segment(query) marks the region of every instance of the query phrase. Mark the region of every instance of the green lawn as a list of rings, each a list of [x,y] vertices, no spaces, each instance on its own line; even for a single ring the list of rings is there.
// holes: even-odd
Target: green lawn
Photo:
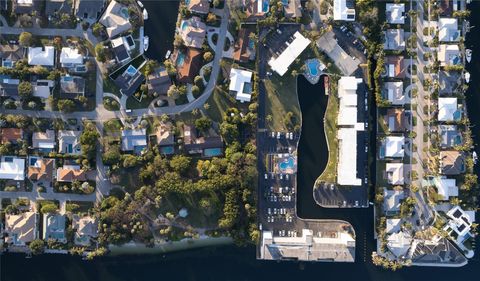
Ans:
[[[116,100],[110,97],[105,97],[103,98],[103,102],[105,109],[106,109],[110,111],[115,111],[119,110],[119,106],[120,106]]]
[[[127,109],[138,109],[147,108],[150,104],[153,101],[154,97],[148,95],[140,101],[138,101],[133,95],[129,97],[128,98],[126,104]]]
[[[270,79],[264,81],[267,94],[266,105],[266,116],[272,116],[271,121],[267,121],[267,129],[274,131],[287,131],[288,129],[284,123],[284,117],[287,112],[292,112],[295,120],[297,120],[298,125],[300,125],[301,116],[300,113],[300,108],[297,96],[296,82],[296,78],[288,74],[281,77],[275,74]]]
[[[109,77],[108,76],[103,78],[103,91],[109,93],[111,93],[115,95],[120,98],[121,98],[121,94],[119,89]]]
[[[206,102],[209,106],[208,110],[206,110],[206,114],[214,121],[218,122],[222,122],[224,113],[227,109],[235,105],[227,96],[228,94],[219,87],[216,87],[213,92],[209,98]]]
[[[121,130],[123,126],[120,120],[118,119],[111,119],[103,123],[104,127],[104,133],[108,135],[110,135],[116,133],[120,133]]]

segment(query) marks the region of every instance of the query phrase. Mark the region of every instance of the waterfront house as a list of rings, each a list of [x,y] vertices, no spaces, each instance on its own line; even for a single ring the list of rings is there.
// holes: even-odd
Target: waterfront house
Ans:
[[[208,14],[210,8],[210,4],[208,0],[189,0],[187,6],[188,9],[193,13],[204,15]]]
[[[385,39],[384,48],[385,50],[389,50],[400,51],[405,49],[405,39],[404,30],[402,29],[387,29],[385,32]]]
[[[131,53],[135,48],[136,44],[131,35],[120,37],[111,40],[110,42],[112,47],[112,50],[118,63],[123,63],[129,61],[131,58]]]
[[[98,236],[98,221],[95,217],[87,216],[81,217],[77,215],[73,215],[72,222],[72,227],[75,231],[74,240],[74,245],[87,246],[91,245],[92,240]]]
[[[270,66],[272,70],[276,72],[281,76],[283,76],[287,72],[289,67],[302,52],[310,45],[311,41],[303,36],[300,32],[296,31],[293,35],[288,38],[287,41],[283,44],[283,48],[278,49],[282,52],[278,56],[274,56],[268,61],[268,65]]]
[[[46,153],[51,152],[54,148],[56,144],[55,137],[55,131],[53,130],[47,130],[44,132],[34,132],[32,135],[32,148],[40,151]]]
[[[453,97],[444,98],[446,97],[442,97],[438,98],[438,121],[445,122],[458,121],[462,118],[462,114],[460,110],[458,110],[457,99],[456,97],[452,98]]]
[[[156,69],[151,73],[147,77],[146,83],[149,93],[156,93],[159,95],[165,95],[167,92],[170,86],[172,85],[170,77],[168,73],[164,67],[160,67]]]
[[[0,96],[5,97],[17,98],[18,96],[18,85],[20,84],[20,80],[18,79],[12,79],[10,76],[6,75],[0,75]]]
[[[463,140],[461,132],[458,130],[456,125],[438,125],[438,130],[440,138],[440,147],[443,148],[449,148],[461,145],[463,144]]]
[[[78,49],[71,48],[69,47],[63,47],[61,50],[60,59],[60,63],[62,67],[67,68],[72,68],[76,66],[84,64],[83,63],[83,56],[79,53]]]
[[[302,17],[302,10],[301,1],[299,0],[287,0],[289,4],[285,5],[284,3],[284,14],[286,18],[293,18],[293,19]]]
[[[189,47],[198,48],[198,49],[202,48],[203,43],[205,39],[206,33],[206,25],[199,17],[193,16],[193,17],[181,21],[179,33],[183,40],[185,46]]]
[[[230,93],[234,95],[236,99],[241,102],[250,102],[251,98],[252,90],[252,78],[253,72],[246,70],[241,69],[231,68],[230,75],[230,80],[229,89]]]
[[[408,254],[408,250],[409,250],[412,242],[412,238],[410,234],[408,232],[400,231],[401,232],[394,233],[387,237],[387,247],[390,252],[396,257],[399,258],[403,258]]]
[[[395,233],[401,230],[401,224],[402,220],[400,219],[386,219],[386,228],[385,230],[387,234],[390,234]]]
[[[58,182],[70,182],[70,183],[74,181],[85,181],[87,180],[85,171],[81,169],[79,165],[65,165],[62,167],[58,168],[56,174],[56,178]]]
[[[440,173],[444,175],[458,175],[464,173],[466,169],[465,156],[463,152],[456,151],[452,150],[448,150],[446,151],[440,151],[439,159],[440,161]]]
[[[350,21],[355,21],[356,11],[355,13],[354,2],[353,0],[334,0],[333,3],[333,19],[335,20]]]
[[[74,2],[71,0],[45,0],[45,15],[47,16],[51,16],[55,14],[66,14],[71,15],[73,10],[72,3]]]
[[[385,65],[388,79],[389,78],[396,78],[401,79],[405,78],[406,71],[407,67],[403,56],[386,56],[385,59]]]
[[[66,219],[65,215],[55,214],[43,214],[43,232],[42,232],[44,240],[49,240],[51,239],[57,242],[65,243],[67,242],[65,230],[66,224]]]
[[[384,189],[384,194],[383,192],[384,197],[383,208],[385,213],[390,214],[396,213],[400,211],[401,199],[402,201],[405,197],[403,190],[389,190],[385,188]]]
[[[97,19],[100,16],[105,4],[105,0],[75,0],[74,9],[74,13],[78,19],[85,20],[93,21]]]
[[[183,83],[193,83],[195,78],[199,73],[200,69],[202,65],[203,59],[201,50],[193,48],[187,48],[186,52],[177,51],[175,56],[172,56],[172,60],[176,63],[177,73],[177,81]]]
[[[184,148],[188,154],[201,154],[205,157],[209,157],[220,156],[223,152],[223,142],[221,137],[216,135],[208,136],[198,136],[198,130],[193,126],[183,124],[183,140]]]
[[[15,156],[0,156],[0,179],[4,180],[21,181],[25,179],[25,158],[19,158]]]
[[[125,152],[134,152],[138,154],[142,152],[147,146],[147,140],[146,129],[142,128],[144,129],[132,129],[122,130],[121,135],[121,150]]]
[[[47,67],[52,67],[54,66],[55,58],[55,48],[52,46],[46,46],[42,47],[29,47],[28,50],[28,64],[31,65],[39,65]]]
[[[404,174],[404,164],[402,163],[386,163],[386,167],[385,171],[387,180],[388,183],[392,185],[402,185],[405,183]]]
[[[403,158],[404,156],[405,141],[405,137],[403,136],[387,136],[384,141],[384,149],[385,155],[383,156],[390,158]]]
[[[438,38],[440,42],[455,42],[459,41],[460,37],[460,31],[458,28],[458,20],[455,18],[440,18],[438,21],[438,25],[439,33]]]
[[[405,22],[405,4],[403,3],[387,3],[386,6],[386,15],[387,23],[396,25],[399,24],[404,24]]]
[[[99,23],[105,26],[108,37],[111,38],[115,37],[131,29],[132,26],[129,20],[129,14],[128,7],[114,0],[112,0],[109,4],[99,20]]]
[[[393,82],[385,82],[383,88],[383,95],[385,99],[389,101],[392,105],[403,105],[408,102],[407,101],[407,97],[405,95],[404,90],[404,86],[402,81],[397,81]]]
[[[0,128],[0,144],[4,144],[8,142],[14,144],[15,144],[19,141],[17,140],[23,139],[23,130],[19,128]]]
[[[439,0],[439,8],[440,16],[451,16],[453,12],[454,2],[459,0]]]
[[[462,62],[460,55],[460,50],[458,45],[442,44],[438,47],[437,58],[439,62],[440,60],[440,65],[443,66],[447,66],[460,65]]]
[[[60,94],[61,94],[63,98],[74,98],[80,95],[84,95],[85,93],[85,80],[83,77],[66,75],[67,76],[62,76],[60,79]]]
[[[59,145],[58,152],[64,154],[76,155],[80,155],[81,154],[81,150],[80,137],[82,132],[80,131],[66,130],[62,130],[58,131],[58,143]]]
[[[25,57],[25,53],[24,48],[19,45],[7,44],[6,45],[0,44],[0,55],[1,63],[0,65],[5,68],[12,68],[16,62],[24,58]]]
[[[438,73],[439,95],[442,96],[447,96],[451,95],[456,92],[459,88],[462,82],[462,76],[461,72],[451,71],[439,71]]]
[[[434,177],[433,179],[433,183],[437,189],[437,193],[441,197],[437,199],[444,200],[449,200],[451,196],[452,197],[457,197],[459,193],[458,192],[458,188],[456,184],[456,180],[452,178],[448,178],[444,176],[440,176],[442,177]]]
[[[115,78],[114,82],[117,87],[119,87],[120,91],[123,95],[130,96],[134,94],[143,82],[145,80],[145,76],[135,67],[131,64],[125,68],[123,73]]]
[[[454,237],[454,241],[458,244],[462,244],[466,240],[473,236],[471,233],[472,225],[475,221],[475,211],[465,211],[459,206],[455,206],[447,212],[447,215],[450,219],[444,229],[446,231],[453,237]],[[455,235],[451,234],[455,233]]]
[[[55,85],[54,81],[50,80],[46,80],[42,79],[43,80],[38,80],[34,82],[32,82],[33,88],[33,95],[34,97],[38,97],[42,99],[46,99],[51,95],[51,91]]]
[[[403,132],[407,130],[407,126],[408,122],[405,110],[402,108],[388,108],[384,117],[385,122],[388,128],[389,132]]]
[[[53,180],[55,173],[55,159],[44,158],[36,156],[30,156],[28,159],[28,165],[27,178],[32,181],[38,182],[42,182],[51,183]]]
[[[28,211],[18,214],[5,214],[5,231],[4,231],[6,235],[5,239],[5,243],[10,244],[17,246],[24,246],[28,243],[38,238],[37,235],[37,214],[34,212]]]
[[[12,9],[13,13],[18,14],[31,14],[35,11],[40,11],[41,5],[41,1],[33,0],[12,0]]]
[[[237,38],[235,42],[234,47],[233,60],[240,62],[247,62],[255,59],[255,53],[256,53],[254,40],[250,39],[250,34],[254,34],[255,29],[250,27],[242,27],[239,31]]]
[[[243,0],[243,9],[246,15],[246,20],[251,21],[256,21],[261,19],[265,17],[265,14],[268,13],[269,9],[269,1],[267,0]]]

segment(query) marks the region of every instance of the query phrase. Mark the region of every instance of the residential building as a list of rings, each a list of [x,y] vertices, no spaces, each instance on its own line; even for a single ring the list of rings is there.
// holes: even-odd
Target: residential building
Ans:
[[[0,144],[4,144],[8,142],[12,143],[14,144],[18,142],[18,140],[23,139],[23,130],[19,128],[0,128]]]
[[[401,201],[405,198],[403,190],[389,190],[385,188],[384,189],[384,194],[383,192],[384,197],[384,201],[383,206],[384,212],[388,214],[395,213],[399,212],[400,210]]]
[[[255,21],[263,18],[265,15],[269,10],[269,1],[267,0],[243,0],[243,5],[244,13],[245,11],[247,17],[245,18],[249,21]]]
[[[73,10],[72,3],[74,2],[70,0],[45,0],[45,15],[50,16],[56,14],[66,14],[71,15]]]
[[[404,86],[402,81],[397,81],[393,82],[389,81],[391,82],[385,82],[383,88],[383,95],[385,99],[389,101],[392,105],[403,105],[408,102],[407,101],[407,97],[405,95],[404,90]]]
[[[407,130],[409,128],[407,127],[408,123],[406,113],[404,109],[402,108],[388,108],[384,117],[385,122],[389,130],[389,132],[403,132]]]
[[[233,58],[235,61],[244,62],[244,63],[255,59],[255,53],[256,53],[254,40],[250,40],[250,34],[254,34],[255,30],[250,27],[245,27],[243,25],[238,34],[236,41],[234,45],[234,51]]]
[[[27,175],[28,179],[32,181],[39,181],[51,183],[53,180],[55,173],[55,159],[43,158],[35,156],[30,156],[28,160],[29,165]]]
[[[412,238],[410,234],[408,232],[400,231],[401,232],[394,233],[387,237],[387,247],[390,252],[396,257],[399,258],[403,258],[408,254],[408,250],[409,250],[412,243]]]
[[[406,72],[407,64],[406,64],[403,56],[386,56],[385,59],[385,64],[388,78],[393,78],[404,79],[406,75],[405,76]]]
[[[334,0],[333,3],[333,20],[351,21],[355,21],[355,14],[354,1],[352,0]]]
[[[42,47],[29,47],[28,50],[28,64],[31,65],[39,65],[48,67],[52,67],[54,66],[55,58],[55,50],[53,46],[46,46]]]
[[[458,175],[464,173],[466,169],[465,156],[463,152],[456,151],[452,150],[448,150],[446,151],[440,151],[439,160],[440,158],[440,173],[444,175]]]
[[[206,24],[198,17],[194,16],[192,17],[181,21],[179,33],[183,40],[185,46],[190,47],[201,49],[206,35]]]
[[[449,98],[442,97],[438,98],[438,121],[445,122],[457,121],[461,120],[462,115],[462,111],[458,110],[457,99],[456,97],[452,98]]]
[[[66,182],[81,181],[85,181],[87,180],[86,173],[85,171],[81,169],[79,165],[64,165],[64,166],[57,169],[56,178],[58,182]]]
[[[459,193],[458,192],[458,188],[456,184],[456,180],[452,178],[448,178],[444,176],[440,176],[442,177],[434,177],[432,181],[436,188],[437,188],[437,192],[440,197],[439,200],[443,200],[445,201],[450,199],[450,197],[457,197]]]
[[[66,75],[67,76],[62,76],[60,79],[60,94],[64,97],[71,97],[73,98],[80,95],[84,95],[85,93],[85,80],[83,77]]]
[[[147,146],[147,140],[146,129],[129,129],[125,130],[122,130],[121,137],[121,150],[124,151],[133,151],[137,153],[139,153],[144,150]]]
[[[45,80],[41,79],[43,80],[37,80],[36,82],[32,83],[33,87],[33,95],[34,97],[38,97],[42,99],[46,99],[51,95],[51,91],[55,84],[54,81],[50,80]]]
[[[0,44],[0,52],[1,66],[7,68],[12,68],[16,62],[24,58],[25,54],[24,48],[19,45],[8,44],[4,45]]]
[[[440,62],[441,67],[442,66],[449,66],[458,65],[462,63],[462,61],[460,55],[460,50],[458,45],[454,45],[440,44],[438,48],[437,57]]]
[[[82,132],[80,131],[66,130],[62,130],[58,131],[58,142],[59,146],[58,148],[58,152],[64,154],[79,155],[81,154],[81,150],[80,137]]]
[[[62,67],[67,68],[72,68],[78,65],[84,64],[83,63],[83,56],[79,53],[78,49],[76,49],[68,47],[63,47],[61,51],[60,58],[60,63]]]
[[[43,239],[48,240],[52,239],[58,242],[65,243],[67,242],[65,230],[66,226],[66,219],[65,215],[55,214],[43,214]]]
[[[386,228],[385,230],[387,234],[390,234],[398,232],[401,230],[401,219],[386,219]]]
[[[405,22],[405,4],[403,3],[387,3],[386,6],[386,15],[387,23],[392,24],[404,24]]]
[[[95,217],[87,216],[81,217],[77,215],[73,215],[72,222],[72,226],[75,231],[74,240],[74,244],[82,246],[87,246],[91,245],[91,241],[98,236],[98,221]]]
[[[193,13],[205,15],[208,14],[210,8],[210,4],[208,0],[189,0],[187,6],[188,9]]]
[[[0,179],[5,180],[23,181],[25,178],[25,158],[19,158],[15,156],[0,156]]]
[[[395,50],[400,51],[405,49],[405,39],[404,30],[402,29],[387,29],[385,32],[385,38],[384,49],[387,50]]]
[[[472,225],[475,221],[475,211],[465,211],[459,206],[455,206],[447,212],[447,215],[450,219],[444,229],[452,236],[457,239],[453,240],[458,244],[460,244],[474,235],[471,234]],[[451,234],[455,233],[455,235]]]
[[[128,96],[126,97],[133,95],[144,81],[145,77],[137,68],[130,64],[121,75],[118,75],[114,82],[119,89],[122,94]]]
[[[35,212],[28,211],[16,215],[12,214],[5,214],[5,232],[7,236],[5,238],[5,243],[17,246],[24,246],[28,243],[38,238],[37,235],[37,215]]]
[[[127,36],[119,37],[111,40],[111,43],[112,49],[118,63],[123,63],[130,60],[131,56],[130,55],[131,51],[135,49],[135,42],[132,37],[133,36],[129,35]]]
[[[40,11],[40,9],[41,1],[33,0],[12,0],[12,11],[16,14],[30,14],[35,11]]]
[[[457,92],[458,88],[459,89],[463,82],[462,81],[462,74],[461,72],[449,71],[439,71],[438,74],[439,94],[441,96],[449,96]]]
[[[177,81],[183,83],[194,83],[194,77],[198,75],[201,67],[203,59],[201,50],[193,48],[188,48],[184,53],[180,51],[176,52],[176,56],[173,56],[172,59],[176,63],[177,71]]]
[[[46,130],[46,132],[34,132],[32,135],[32,148],[39,150],[43,152],[49,152],[53,150],[56,144],[55,137],[55,131],[53,130]]]
[[[105,26],[108,37],[111,38],[115,37],[131,29],[132,26],[129,20],[129,14],[128,7],[114,0],[112,0],[109,4],[99,20],[99,23]]]
[[[405,137],[403,136],[388,136],[385,138],[384,145],[384,149],[385,155],[383,156],[390,158],[403,158],[404,156],[405,141]]]
[[[309,45],[311,41],[303,36],[300,32],[296,31],[294,35],[289,38],[288,42],[285,42],[285,47],[281,53],[281,54],[276,57],[272,57],[268,62],[268,63],[272,70],[276,72],[282,77],[288,70],[288,68],[294,61]]]
[[[456,125],[438,125],[438,130],[440,138],[440,147],[443,148],[451,148],[457,146],[459,146],[463,144],[463,140],[461,132],[458,130]]]
[[[241,69],[231,68],[230,75],[230,79],[229,90],[235,97],[237,101],[244,102],[250,102],[251,98],[252,90],[252,82],[251,84],[253,72],[246,70]]]
[[[174,134],[173,127],[172,123],[168,122],[167,123],[163,123],[159,125],[156,129],[155,133],[157,145],[162,146],[172,146],[175,144],[174,139]]]
[[[222,154],[223,146],[223,142],[220,136],[213,136],[199,137],[197,130],[194,126],[184,125],[183,128],[183,139],[184,149],[190,154],[201,154],[206,157],[220,156]]]
[[[460,40],[460,31],[458,28],[458,20],[455,18],[440,18],[438,21],[438,25],[439,33],[438,38],[440,42],[456,42]]]
[[[386,163],[385,173],[386,173],[387,182],[392,185],[402,185],[405,183],[404,172],[404,164],[402,163]]]
[[[164,67],[160,67],[156,69],[153,72],[147,76],[147,86],[149,93],[156,93],[159,95],[163,95],[167,94],[169,88],[172,84],[170,77],[168,73]]]
[[[14,98],[18,97],[18,85],[20,84],[20,80],[18,79],[12,79],[10,76],[6,75],[0,75],[0,96],[6,97],[10,97]]]
[[[105,0],[75,0],[74,8],[74,12],[77,18],[80,19],[93,21],[99,18],[103,9],[105,5]]]
[[[302,16],[302,10],[301,1],[299,0],[287,0],[289,4],[285,5],[284,3],[284,14],[286,18],[301,18]]]

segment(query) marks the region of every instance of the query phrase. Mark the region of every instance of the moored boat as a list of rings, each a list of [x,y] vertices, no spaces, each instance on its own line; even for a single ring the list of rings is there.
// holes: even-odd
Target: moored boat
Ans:
[[[325,95],[329,95],[329,79],[328,75],[325,75],[324,77],[324,81]]]
[[[149,36],[144,36],[144,51],[147,51],[149,46]]]
[[[168,59],[169,58],[171,54],[171,50],[168,50],[165,56],[165,59]]]
[[[470,79],[470,73],[469,72],[465,72],[465,82],[468,83],[469,83]]]
[[[467,62],[470,63],[472,58],[472,50],[470,49],[466,49],[465,52]]]
[[[148,13],[146,9],[143,9],[143,19],[146,20],[148,19]]]
[[[478,159],[478,158],[477,154],[474,150],[472,154],[474,164],[476,164]]]
[[[141,1],[137,1],[137,5],[138,4],[140,8],[144,8],[144,6],[142,2]]]

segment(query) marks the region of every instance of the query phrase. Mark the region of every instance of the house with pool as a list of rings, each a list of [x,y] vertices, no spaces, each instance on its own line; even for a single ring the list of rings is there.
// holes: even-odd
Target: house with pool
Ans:
[[[206,36],[206,24],[198,17],[194,16],[190,18],[182,21],[181,20],[179,33],[183,40],[185,46],[190,47],[201,49]]]
[[[247,18],[245,19],[248,21],[256,21],[260,19],[264,18],[269,11],[270,0],[244,0],[243,3],[243,10],[246,14]]]
[[[106,29],[106,32],[109,38],[113,38],[131,29],[132,26],[129,20],[129,14],[128,7],[114,0],[112,0],[109,4],[99,20],[99,23],[103,25]]]
[[[205,157],[212,157],[219,156],[223,155],[223,148],[224,146],[222,138],[211,130],[208,132],[199,132],[195,126],[191,125],[184,124],[182,133],[183,143],[183,148],[186,153],[194,155],[199,154]]]

